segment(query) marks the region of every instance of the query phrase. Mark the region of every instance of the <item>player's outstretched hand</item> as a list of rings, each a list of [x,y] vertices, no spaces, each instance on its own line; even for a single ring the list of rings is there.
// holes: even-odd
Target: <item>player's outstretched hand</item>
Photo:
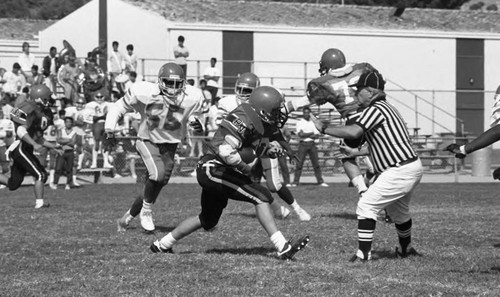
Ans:
[[[312,120],[315,126],[318,131],[322,131],[322,129],[324,125],[324,123],[314,115],[311,112],[310,116],[311,122]]]
[[[496,180],[500,180],[500,167],[496,169],[492,172],[494,173],[492,174],[494,179]]]
[[[446,151],[450,152],[456,155],[455,156],[455,157],[461,159],[465,158],[466,156],[466,155],[462,153],[460,149],[460,145],[456,144],[457,143],[453,143],[449,145],[443,150]]]

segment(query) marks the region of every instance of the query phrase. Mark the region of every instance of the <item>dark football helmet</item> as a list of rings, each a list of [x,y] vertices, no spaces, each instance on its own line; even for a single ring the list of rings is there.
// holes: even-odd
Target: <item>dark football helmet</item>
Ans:
[[[160,69],[158,75],[158,84],[162,94],[166,96],[173,103],[177,105],[177,97],[183,93],[186,86],[186,79],[185,74],[182,68],[178,65],[174,63],[165,63]]]
[[[285,100],[281,92],[274,88],[269,86],[263,86],[255,89],[250,96],[248,102],[257,113],[262,120],[267,123],[276,125],[281,128],[286,122],[288,118],[288,113],[285,106]]]
[[[53,102],[52,96],[52,92],[47,86],[39,84],[40,85],[33,85],[30,91],[29,98],[35,103],[44,107],[49,107]]]
[[[258,77],[254,74],[250,72],[248,72],[240,75],[237,80],[235,84],[235,93],[238,98],[239,99],[245,102],[248,101],[249,98],[254,90],[260,86],[260,81]]]
[[[331,49],[328,49],[322,54],[321,59],[319,63],[319,71],[321,76],[328,74],[328,72],[332,69],[336,69],[341,68],[346,66],[346,60],[344,55],[342,51],[338,49],[334,48],[329,48]]]

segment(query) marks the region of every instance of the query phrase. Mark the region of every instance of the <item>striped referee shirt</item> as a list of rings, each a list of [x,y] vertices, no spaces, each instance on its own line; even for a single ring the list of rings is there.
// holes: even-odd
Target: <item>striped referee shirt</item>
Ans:
[[[377,172],[382,172],[388,168],[398,166],[399,163],[417,158],[417,155],[412,146],[407,128],[403,119],[397,110],[383,98],[375,101],[361,113],[355,124],[359,125],[365,131],[364,135],[369,145],[369,151],[374,167]]]

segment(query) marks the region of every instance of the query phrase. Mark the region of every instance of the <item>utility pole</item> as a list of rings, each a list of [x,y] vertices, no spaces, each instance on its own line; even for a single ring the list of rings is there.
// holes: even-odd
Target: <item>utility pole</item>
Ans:
[[[103,52],[99,56],[99,65],[104,72],[107,72],[107,56],[108,52],[107,41],[107,0],[99,0],[99,8],[98,6],[99,14],[99,27],[98,31],[99,37],[99,46]]]

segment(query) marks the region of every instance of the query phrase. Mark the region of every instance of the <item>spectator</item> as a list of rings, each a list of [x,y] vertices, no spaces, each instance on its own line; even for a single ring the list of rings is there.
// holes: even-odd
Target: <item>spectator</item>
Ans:
[[[65,189],[68,190],[72,187],[73,178],[74,156],[74,148],[76,143],[77,135],[76,131],[73,127],[73,123],[74,121],[72,117],[64,117],[65,128],[59,130],[57,136],[57,143],[61,145],[63,150],[63,154],[57,157],[56,166],[53,184],[49,185],[52,189],[56,189],[59,181],[59,177],[66,171],[66,185]]]
[[[174,51],[175,63],[179,65],[183,70],[185,75],[187,76],[187,63],[186,58],[189,57],[189,50],[184,45],[185,38],[181,35],[178,38],[178,45],[174,47]]]
[[[30,87],[26,86],[22,89],[22,91],[17,97],[14,101],[14,107],[19,107],[22,103],[28,99]]]
[[[119,44],[117,41],[112,41],[112,47],[113,49],[109,57],[108,62],[108,70],[110,77],[110,92],[112,92],[115,85],[118,93],[122,94],[123,90],[120,84],[115,82],[118,75],[122,74],[124,70],[125,62],[123,54],[118,50]]]
[[[316,144],[317,140],[320,136],[320,132],[316,128],[310,117],[311,110],[308,106],[303,109],[303,119],[299,120],[296,125],[296,132],[300,139],[298,151],[298,160],[296,166],[294,177],[294,183],[290,185],[294,187],[298,185],[301,177],[302,169],[306,156],[309,155],[318,184],[324,187],[329,187],[323,180],[320,166]]]
[[[127,55],[125,55],[125,69],[127,73],[132,72],[136,72],[137,70],[137,63],[138,59],[135,53],[134,52],[134,46],[131,44],[126,45]]]
[[[52,46],[49,51],[49,55],[44,58],[42,66],[42,73],[45,78],[45,83],[54,94],[57,88],[56,81],[57,73],[60,67],[59,60],[57,57],[57,51],[56,47]]]
[[[59,83],[63,86],[64,90],[64,97],[69,98],[72,102],[76,102],[77,98],[78,98],[77,89],[78,88],[77,79],[80,73],[80,69],[76,66],[76,57],[67,55],[67,63],[63,65],[59,75],[61,80]]]
[[[36,85],[39,84],[43,84],[43,78],[42,74],[38,72],[39,68],[38,65],[33,65],[31,68],[31,77],[30,75],[27,79],[27,85],[30,86]]]
[[[6,81],[4,80],[4,76],[7,71],[5,68],[0,68],[0,99],[4,98],[3,97],[4,92],[3,89],[4,84]]]
[[[187,83],[192,86],[194,86],[195,82],[194,79],[187,79]]]
[[[20,64],[16,62],[13,65],[12,71],[8,71],[4,74],[3,78],[5,81],[3,88],[3,90],[8,97],[9,95],[8,102],[15,100],[19,91],[20,91],[25,87],[26,83],[25,77],[21,73],[21,68]]]
[[[25,77],[27,81],[31,76],[31,72],[30,71],[32,66],[35,65],[35,56],[31,53],[30,52],[30,45],[28,42],[24,42],[22,46],[22,50],[23,52],[19,55],[18,60],[18,62],[21,68],[21,72]]]
[[[217,96],[218,90],[218,82],[220,77],[220,73],[218,69],[218,68],[215,67],[217,60],[215,57],[212,57],[210,61],[211,66],[206,68],[204,72],[204,78],[207,82],[207,86],[206,89],[211,93],[212,101],[213,99],[214,101]],[[213,105],[213,100],[212,103]]]

